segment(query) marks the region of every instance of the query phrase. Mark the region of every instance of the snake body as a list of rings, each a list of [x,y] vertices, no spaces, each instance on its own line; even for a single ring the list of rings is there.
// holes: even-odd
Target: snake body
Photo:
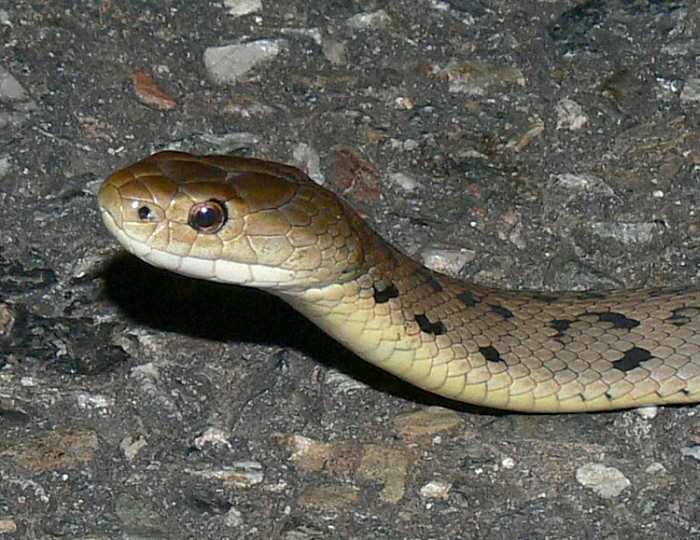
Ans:
[[[127,250],[153,265],[196,278],[261,288],[281,298],[362,358],[423,389],[448,398],[487,407],[532,412],[581,412],[700,401],[700,289],[660,289],[558,294],[501,290],[464,282],[430,270],[400,252],[377,235],[349,205],[293,167],[263,160],[223,156],[200,156],[170,151],[157,153],[107,177],[97,197],[106,227]]]

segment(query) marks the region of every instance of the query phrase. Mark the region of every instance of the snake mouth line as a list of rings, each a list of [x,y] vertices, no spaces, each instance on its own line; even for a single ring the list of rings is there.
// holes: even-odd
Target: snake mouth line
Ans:
[[[282,283],[293,282],[294,276],[292,272],[270,266],[238,263],[231,261],[199,258],[199,257],[175,255],[166,251],[153,248],[146,243],[132,238],[118,226],[111,212],[102,208],[101,213],[104,224],[108,230],[128,252],[155,267],[175,272],[188,277],[210,281],[263,288],[279,288]]]

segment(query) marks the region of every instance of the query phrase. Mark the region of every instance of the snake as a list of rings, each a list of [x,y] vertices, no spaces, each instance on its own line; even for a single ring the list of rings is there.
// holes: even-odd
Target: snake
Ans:
[[[432,394],[486,408],[532,413],[574,413],[700,402],[700,291],[697,287],[629,289],[554,293],[532,290],[501,289],[463,281],[427,268],[381,238],[342,197],[314,182],[300,169],[274,161],[223,155],[200,155],[163,150],[109,175],[99,187],[98,204],[105,227],[128,252],[156,267],[203,280],[261,289],[283,300],[359,357]]]

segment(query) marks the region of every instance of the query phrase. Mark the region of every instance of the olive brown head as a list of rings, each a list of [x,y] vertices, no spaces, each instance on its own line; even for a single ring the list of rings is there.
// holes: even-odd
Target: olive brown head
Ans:
[[[195,156],[181,152],[163,151],[110,175],[103,183],[97,196],[103,220],[109,230],[128,251],[154,266],[201,279],[252,286],[282,293],[322,287],[354,278],[365,270],[362,238],[356,229],[360,219],[331,192],[315,184],[297,169],[276,163],[253,159],[223,156]]]

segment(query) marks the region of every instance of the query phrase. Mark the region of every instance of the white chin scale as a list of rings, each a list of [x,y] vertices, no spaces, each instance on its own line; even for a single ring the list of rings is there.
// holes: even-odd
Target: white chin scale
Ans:
[[[223,260],[212,260],[189,256],[174,255],[165,251],[154,249],[146,243],[132,238],[116,225],[111,215],[107,211],[102,211],[103,220],[107,228],[126,250],[153,266],[191,277],[210,281],[266,288],[284,288],[295,283],[295,277],[293,272],[269,266],[239,263]]]

